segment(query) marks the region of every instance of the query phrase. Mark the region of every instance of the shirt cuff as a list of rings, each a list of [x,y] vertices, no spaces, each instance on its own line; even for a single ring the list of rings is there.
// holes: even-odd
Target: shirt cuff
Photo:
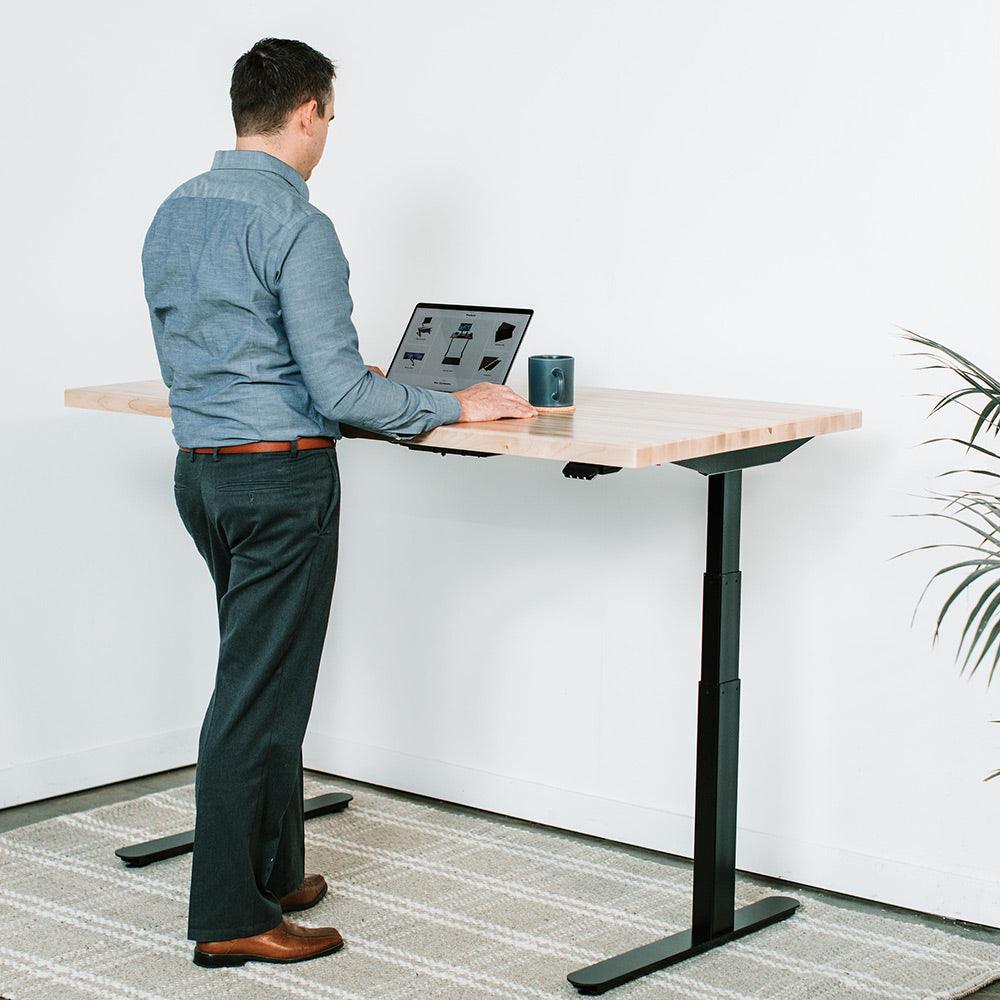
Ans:
[[[392,435],[396,441],[404,442],[420,436],[443,424],[457,422],[461,415],[461,402],[451,393],[439,390],[423,390],[428,393],[435,405],[435,412],[439,418],[433,426],[414,433]]]
[[[461,403],[453,393],[431,390],[438,396],[443,397],[440,401],[442,410],[445,415],[445,419],[441,423],[453,423],[458,421],[461,415]]]

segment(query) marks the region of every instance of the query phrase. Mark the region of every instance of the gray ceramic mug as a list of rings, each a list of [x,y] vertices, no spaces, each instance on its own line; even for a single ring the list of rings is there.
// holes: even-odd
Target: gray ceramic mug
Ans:
[[[547,354],[528,357],[529,381],[529,402],[537,408],[556,407],[566,407],[574,404],[574,357],[565,355]]]

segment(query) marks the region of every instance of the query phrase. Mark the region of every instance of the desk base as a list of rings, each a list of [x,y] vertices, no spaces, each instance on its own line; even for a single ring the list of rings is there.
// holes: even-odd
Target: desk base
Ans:
[[[773,896],[735,910],[737,777],[739,750],[739,649],[741,574],[739,569],[742,469],[777,462],[809,440],[802,439],[674,463],[701,473],[708,481],[706,564],[703,586],[701,679],[699,683],[695,788],[694,868],[691,928],[570,973],[566,979],[581,993],[599,994],[624,983],[722,945],[791,916],[800,904],[791,897]],[[115,855],[134,868],[193,849],[193,833],[189,832],[117,850]],[[333,793],[306,801],[305,818],[343,809],[353,796],[345,793]],[[564,469],[565,476],[588,479],[619,471],[617,467],[571,462]],[[413,445],[407,447],[447,453],[484,454]]]
[[[151,863],[179,855],[193,850],[194,840],[194,830],[116,849],[115,854],[129,867],[143,867]],[[335,792],[309,798],[304,801],[303,818],[308,819],[343,810],[353,797],[350,793]]]
[[[583,994],[600,994],[614,987],[699,954],[787,918],[799,907],[798,901],[791,897],[771,896],[735,911],[732,930],[718,934],[708,939],[695,942],[690,928],[568,974],[567,980]]]
[[[739,666],[740,611],[742,579],[739,564],[743,468],[776,462],[804,443],[803,439],[679,463],[708,477],[706,567],[703,582],[701,677],[698,688],[692,907],[691,928],[568,974],[567,980],[581,992],[596,994],[726,943],[790,916],[800,904],[790,897],[773,896],[736,910],[735,906],[740,689]]]

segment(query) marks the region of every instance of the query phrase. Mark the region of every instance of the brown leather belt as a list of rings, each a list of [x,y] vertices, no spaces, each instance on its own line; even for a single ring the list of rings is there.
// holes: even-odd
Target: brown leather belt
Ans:
[[[236,445],[215,447],[197,447],[192,450],[200,454],[231,454],[253,452],[279,452],[291,450],[293,442],[287,441],[258,441]],[[328,437],[300,437],[294,442],[299,450],[304,450],[335,447],[335,441]],[[191,452],[191,448],[180,446],[180,451]]]

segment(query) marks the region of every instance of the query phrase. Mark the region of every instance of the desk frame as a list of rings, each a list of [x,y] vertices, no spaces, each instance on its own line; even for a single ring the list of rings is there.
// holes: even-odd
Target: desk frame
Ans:
[[[788,918],[800,905],[793,897],[771,896],[736,910],[735,903],[740,680],[738,675],[741,583],[739,563],[743,469],[778,462],[812,438],[805,438],[720,453],[672,463],[698,472],[708,479],[706,566],[703,582],[701,669],[698,697],[692,915],[689,928],[567,974],[567,980],[582,994],[598,994]],[[130,867],[140,867],[193,849],[193,830],[181,834],[120,848],[114,853]],[[306,800],[306,819],[345,809],[352,796],[346,793],[331,793]],[[587,479],[620,471],[618,467],[569,462],[562,471],[568,478]],[[412,444],[412,449],[479,457],[492,457],[484,453]]]
[[[708,524],[703,595],[701,675],[698,698],[692,917],[690,928],[570,973],[566,979],[583,994],[598,994],[792,916],[799,904],[793,897],[772,896],[735,910],[737,789],[740,683],[738,673],[741,577],[739,567],[740,513],[743,469],[778,462],[813,437],[861,427],[861,412],[857,409],[576,386],[577,411],[571,416],[540,413],[534,418],[440,426],[421,437],[420,443],[399,442],[416,450],[481,457],[501,454],[566,462],[564,476],[585,480],[631,468],[676,463],[708,478]],[[161,381],[146,381],[65,389],[66,406],[170,417],[168,391]],[[192,849],[194,835],[190,832],[116,850],[127,866],[139,866]],[[333,793],[306,800],[306,817],[344,809],[352,796]],[[393,440],[380,435],[341,425],[344,436]]]
[[[698,698],[692,916],[689,928],[570,973],[566,979],[583,994],[597,994],[719,946],[791,916],[800,904],[793,897],[771,896],[736,910],[735,899],[740,678],[738,673],[741,583],[739,560],[743,468],[777,462],[811,439],[804,439],[713,455],[676,463],[708,477],[706,568],[703,581],[701,669]]]

